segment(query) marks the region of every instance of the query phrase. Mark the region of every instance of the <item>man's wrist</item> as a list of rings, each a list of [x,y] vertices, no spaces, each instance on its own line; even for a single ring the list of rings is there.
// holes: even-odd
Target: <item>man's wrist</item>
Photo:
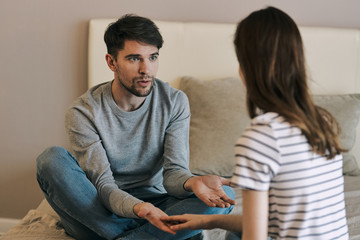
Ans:
[[[145,202],[142,202],[138,203],[133,206],[133,213],[138,217],[139,217],[138,214],[141,208],[141,205]]]
[[[192,187],[192,183],[197,176],[193,176],[189,178],[188,178],[185,182],[183,186],[186,191],[189,192],[193,192]]]

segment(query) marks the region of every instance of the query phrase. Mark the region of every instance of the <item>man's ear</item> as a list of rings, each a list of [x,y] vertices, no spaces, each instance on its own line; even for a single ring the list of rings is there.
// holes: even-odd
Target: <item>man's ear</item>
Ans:
[[[116,61],[112,55],[110,54],[106,54],[105,57],[105,59],[109,68],[114,72],[116,71]]]

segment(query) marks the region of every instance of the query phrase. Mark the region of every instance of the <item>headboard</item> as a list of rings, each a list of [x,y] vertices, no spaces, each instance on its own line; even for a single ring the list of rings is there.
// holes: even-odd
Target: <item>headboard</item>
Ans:
[[[204,80],[230,76],[238,76],[238,67],[232,42],[236,24],[185,22],[177,22],[155,21],[164,38],[164,45],[160,52],[160,64],[157,78],[170,83],[176,87],[176,80],[184,75],[197,77]],[[360,93],[360,29],[343,29],[312,27],[300,27],[304,43],[309,74],[312,80],[311,87],[314,94],[327,94]],[[92,19],[90,23],[89,33],[88,72],[89,86],[113,79],[113,74],[108,68],[105,61],[106,48],[103,37],[107,25],[117,19]]]
[[[226,77],[238,77],[238,66],[232,42],[236,24],[203,23],[197,22],[177,22],[155,21],[164,39],[164,45],[160,52],[160,63],[157,78],[170,83],[173,87],[178,87],[178,79],[183,76],[191,76],[203,80],[208,80]],[[311,80],[310,85],[313,94],[339,94],[360,93],[360,29],[323,28],[319,27],[300,27],[304,43],[308,74]],[[110,22],[116,21],[116,19],[94,19],[90,21],[89,34],[88,69],[88,83],[90,87],[102,82],[112,80],[114,75],[108,68],[105,61],[106,48],[103,39],[104,31]],[[360,157],[360,124],[357,128],[357,139],[355,146],[356,155]]]

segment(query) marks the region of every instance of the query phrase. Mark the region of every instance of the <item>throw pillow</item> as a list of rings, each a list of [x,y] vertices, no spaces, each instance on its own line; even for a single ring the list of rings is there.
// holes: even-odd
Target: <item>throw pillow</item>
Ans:
[[[358,125],[360,112],[360,94],[345,94],[343,95],[317,95],[313,96],[313,99],[316,104],[326,109],[335,117],[339,124],[341,128],[341,133],[339,137],[340,142],[344,148],[350,151],[343,153],[343,173],[346,175],[360,175],[360,169],[358,165],[360,155],[356,158],[352,150],[355,142],[356,134],[356,130]]]
[[[232,176],[235,162],[234,153],[234,144],[238,138],[250,123],[246,107],[246,90],[239,78],[230,78],[205,81],[200,80],[190,77],[183,77],[180,82],[179,89],[185,92],[188,95],[191,112],[190,129],[190,170],[195,174],[201,175],[210,174],[214,174],[226,177]],[[360,156],[355,156],[352,150],[354,146],[356,135],[356,130],[359,122],[360,108],[360,94],[346,94],[342,95],[314,95],[313,99],[316,104],[328,110],[337,120],[341,128],[341,133],[339,139],[343,148],[350,150],[343,154],[344,161],[343,172],[346,175],[360,175],[360,168],[358,163]]]
[[[227,177],[231,177],[235,166],[234,145],[237,140],[245,129],[251,123],[247,113],[245,100],[246,96],[245,88],[240,78],[230,78],[205,81],[198,80],[191,77],[185,77],[180,80],[179,89],[186,93],[188,97],[191,111],[190,128],[190,162],[189,166],[192,173],[199,175],[212,174]]]

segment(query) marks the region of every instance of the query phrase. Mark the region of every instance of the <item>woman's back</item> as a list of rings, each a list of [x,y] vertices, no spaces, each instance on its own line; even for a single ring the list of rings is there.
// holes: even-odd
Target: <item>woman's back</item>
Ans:
[[[292,126],[276,113],[266,113],[253,119],[252,124],[237,142],[236,147],[236,167],[232,181],[234,185],[246,189],[261,191],[269,191],[269,208],[268,225],[269,236],[275,239],[348,239],[345,212],[343,189],[342,158],[340,154],[330,160],[313,152],[307,140],[298,127]]]

